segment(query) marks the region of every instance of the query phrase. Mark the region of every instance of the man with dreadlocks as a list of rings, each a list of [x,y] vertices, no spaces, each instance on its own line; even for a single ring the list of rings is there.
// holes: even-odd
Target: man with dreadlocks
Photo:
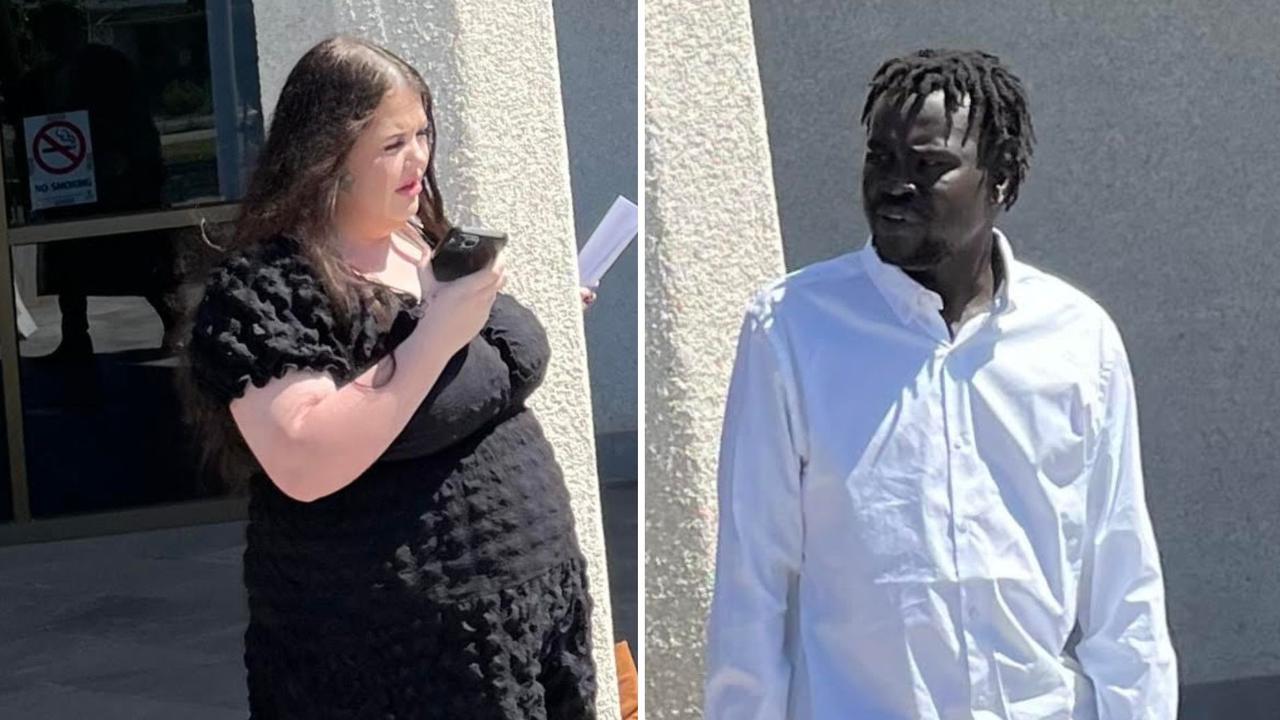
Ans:
[[[759,293],[747,312],[730,389],[720,455],[717,573],[708,635],[707,720],[906,720],[910,719],[1173,720],[1177,705],[1176,663],[1167,628],[1161,566],[1145,501],[1133,381],[1121,337],[1107,313],[1080,291],[1014,258],[1010,243],[994,225],[1001,211],[1012,207],[1029,166],[1033,136],[1023,85],[997,58],[988,53],[927,50],[886,62],[872,80],[862,117],[867,139],[861,192],[872,235],[867,248],[793,273]]]

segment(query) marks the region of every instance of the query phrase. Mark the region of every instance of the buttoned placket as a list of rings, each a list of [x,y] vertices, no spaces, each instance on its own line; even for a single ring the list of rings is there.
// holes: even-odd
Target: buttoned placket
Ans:
[[[953,338],[941,313],[942,301],[936,294],[926,291],[921,293],[918,305],[922,310],[928,307],[927,324],[937,344],[934,353],[934,375],[939,385],[939,396],[942,402],[943,433],[947,460],[946,477],[950,516],[953,568],[960,608],[960,616],[957,621],[962,640],[970,689],[970,710],[988,718],[994,709],[989,663],[977,646],[975,630],[983,620],[968,583],[980,569],[973,566],[973,513],[965,501],[969,495],[956,486],[959,478],[975,476],[970,465],[976,462],[968,394],[969,386],[954,376],[952,369],[955,361],[973,341],[992,326],[996,312],[1003,304],[997,298],[991,309],[962,323]]]
[[[937,710],[948,720],[994,720],[1006,711],[1004,691],[988,646],[978,640],[994,636],[992,611],[999,613],[991,586],[987,511],[1000,502],[999,493],[978,452],[971,398],[973,372],[982,366],[1003,328],[1012,328],[1016,299],[1012,293],[1019,282],[1018,269],[1005,237],[997,232],[1005,271],[987,310],[962,322],[953,336],[942,314],[944,306],[941,296],[921,286],[897,268],[886,265],[869,247],[864,257],[869,273],[904,326],[918,333],[919,342],[933,346],[927,369],[929,401],[937,411],[928,413],[938,424],[934,449],[944,466],[920,478],[930,536],[943,541],[935,547],[938,577],[954,583],[951,589],[939,585],[937,591],[947,594],[947,604],[957,609],[952,617],[968,683],[968,696]]]

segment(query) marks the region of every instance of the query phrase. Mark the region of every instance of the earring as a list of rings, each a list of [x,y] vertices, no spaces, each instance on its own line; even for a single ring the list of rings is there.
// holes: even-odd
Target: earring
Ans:
[[[353,183],[353,177],[348,173],[344,173],[340,178],[338,186],[341,191],[349,190]]]

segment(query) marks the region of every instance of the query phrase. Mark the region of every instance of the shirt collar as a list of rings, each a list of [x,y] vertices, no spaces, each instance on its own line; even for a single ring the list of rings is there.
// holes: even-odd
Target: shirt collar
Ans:
[[[942,298],[913,279],[902,269],[882,261],[869,237],[861,253],[864,266],[870,278],[904,324],[917,315],[936,314],[944,308]],[[994,229],[995,243],[993,250],[1000,255],[1004,272],[1000,285],[996,290],[992,311],[998,315],[1010,312],[1016,308],[1013,288],[1018,282],[1020,270],[1007,237],[998,229]]]

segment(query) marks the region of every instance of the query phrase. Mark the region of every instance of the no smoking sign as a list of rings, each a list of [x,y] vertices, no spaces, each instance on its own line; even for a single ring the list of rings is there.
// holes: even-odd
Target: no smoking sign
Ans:
[[[32,211],[44,208],[96,202],[97,198],[93,167],[91,138],[88,113],[84,111],[23,118],[27,142],[27,157],[30,174],[30,197]]]

